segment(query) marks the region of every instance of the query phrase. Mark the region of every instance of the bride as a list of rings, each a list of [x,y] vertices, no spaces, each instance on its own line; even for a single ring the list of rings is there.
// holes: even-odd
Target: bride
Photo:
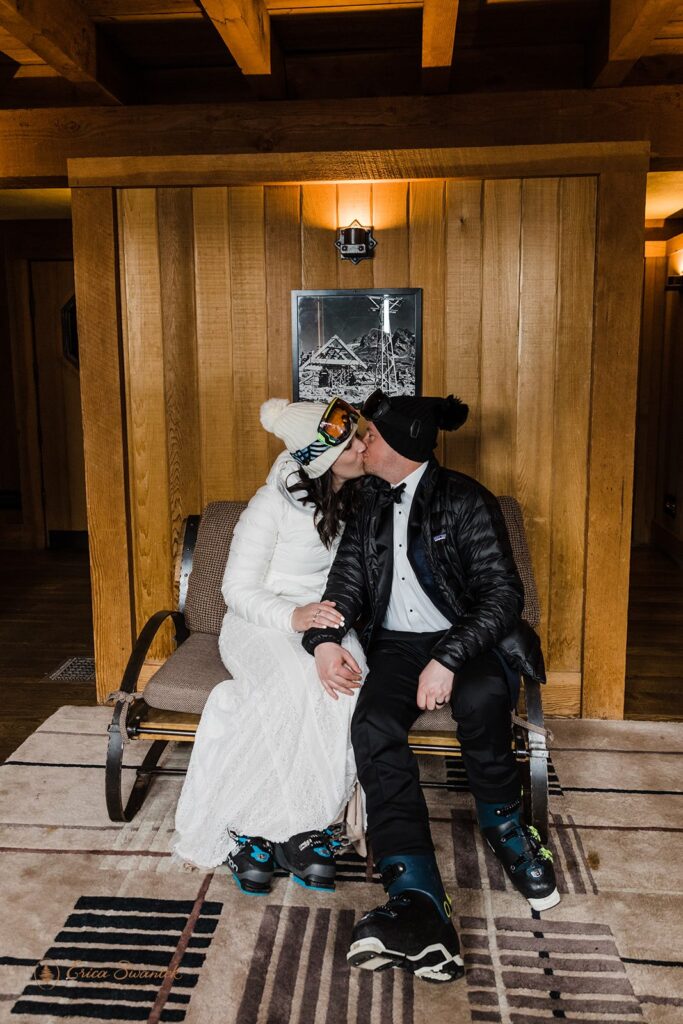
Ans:
[[[269,892],[276,862],[307,888],[334,888],[334,855],[339,844],[330,825],[340,820],[356,786],[356,768],[350,740],[350,723],[366,663],[354,630],[341,641],[347,656],[343,682],[320,684],[314,659],[301,647],[301,633],[312,626],[340,626],[343,620],[332,603],[319,601],[346,521],[358,501],[365,446],[357,435],[358,412],[338,397],[328,404],[271,399],[261,407],[261,424],[284,441],[287,449],[276,458],[265,484],[254,495],[236,525],[222,584],[227,609],[219,637],[219,654],[233,678],[217,684],[209,695],[198,726],[188,770],[176,810],[173,858],[208,868],[227,862],[241,890],[252,894]]]

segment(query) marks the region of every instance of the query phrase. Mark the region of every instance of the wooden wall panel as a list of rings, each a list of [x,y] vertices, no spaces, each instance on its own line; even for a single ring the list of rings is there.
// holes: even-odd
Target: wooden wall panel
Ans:
[[[543,647],[547,648],[549,592],[551,574],[550,555],[552,507],[552,451],[555,369],[556,305],[558,279],[558,208],[559,178],[524,180],[522,191],[522,217],[520,267],[520,291],[516,441],[516,485],[513,492],[527,512],[526,529],[534,560],[534,567],[541,608],[539,632]]]
[[[197,346],[194,290],[195,284],[193,241],[193,198],[191,189],[160,188],[157,192],[157,209],[159,244],[159,270],[163,344],[163,377],[166,413],[169,494],[170,498],[172,559],[177,555],[183,518],[201,508],[201,461],[198,457],[199,413],[197,378]]]
[[[164,345],[156,191],[149,189],[125,189],[120,192],[120,230],[123,251],[122,270],[123,328],[126,382],[131,520],[134,561],[135,617],[138,631],[156,610],[173,607],[171,521],[167,411],[165,388]],[[150,650],[150,657],[164,656],[169,650],[170,627],[164,629]]]
[[[7,238],[5,244],[5,260],[8,322],[14,397],[17,419],[17,436],[20,473],[22,522],[21,538],[23,547],[46,548],[47,540],[42,490],[38,402],[35,384],[31,307],[30,268],[27,260],[14,258]]]
[[[336,186],[332,184],[307,184],[302,186],[301,242],[302,246],[302,289],[321,289],[336,288],[339,259],[334,243],[337,222],[337,195]]]
[[[201,473],[201,506],[236,492],[238,450],[233,443],[236,426],[233,392],[233,343],[230,271],[230,242],[227,187],[208,187],[192,189],[193,201],[196,337],[197,350],[196,359],[199,421],[199,435],[196,454]]]
[[[97,692],[99,702],[118,687],[132,648],[135,610],[128,468],[129,450],[123,397],[125,373],[120,332],[122,321],[119,298],[118,236],[114,191],[106,188],[75,189],[72,196],[75,283],[78,317],[81,399],[83,422],[85,469]]]
[[[268,397],[292,397],[292,360],[290,308],[292,291],[302,288],[302,260],[300,218],[300,187],[265,187],[265,269],[267,288]],[[281,440],[269,433],[268,438],[269,462],[273,461],[282,448]]]
[[[496,493],[516,494],[524,508],[543,609],[542,633],[551,680],[548,705],[564,713],[577,713],[584,662],[584,600],[597,600],[587,589],[585,557],[590,443],[605,457],[615,438],[603,411],[596,411],[610,359],[631,358],[627,330],[610,355],[593,352],[594,345],[610,347],[597,332],[598,314],[604,335],[611,331],[605,312],[606,290],[595,297],[596,177],[539,178],[211,187],[122,191],[121,235],[132,518],[137,623],[165,602],[172,547],[182,516],[211,500],[248,497],[262,484],[280,444],[259,426],[258,411],[263,399],[291,393],[290,291],[297,288],[420,286],[423,290],[423,393],[456,393],[472,407],[467,427],[443,439],[444,463],[476,477]],[[333,244],[336,226],[354,219],[374,221],[379,243],[373,263],[342,266]],[[593,496],[594,528],[613,527],[621,506],[600,485]],[[619,237],[619,220],[603,194],[610,227],[602,226],[602,258],[611,258],[611,239]],[[593,560],[608,583],[614,576],[593,550]],[[626,473],[627,450],[621,446],[618,469]],[[621,426],[628,422],[628,402],[619,411]],[[635,177],[624,176],[635,202]],[[624,388],[634,382],[627,371],[621,375]],[[605,610],[616,605],[603,590]]]
[[[41,442],[41,460],[46,531],[86,531],[87,524],[79,370],[64,354],[62,332],[61,312],[64,305],[74,294],[73,261],[36,260],[31,262],[31,275],[33,318],[33,336],[36,366]]]
[[[443,394],[445,342],[444,333],[445,298],[445,241],[446,235],[444,211],[445,181],[410,182],[409,229],[411,281],[419,281],[422,288],[422,394],[436,396]],[[443,460],[443,435],[440,435],[436,451],[436,456]]]
[[[517,395],[518,363],[517,351],[519,318],[521,205],[522,181],[502,179],[484,182],[483,230],[483,262],[485,269],[482,296],[480,462],[482,482],[496,494],[515,494],[516,480]]]
[[[546,658],[556,672],[572,671],[581,664],[585,565],[587,475],[590,408],[590,389],[593,334],[593,285],[595,242],[596,181],[594,177],[561,179],[559,202],[559,251],[552,460],[551,578],[547,614],[549,622]]]
[[[664,291],[667,273],[667,257],[663,255],[645,258],[638,383],[638,393],[634,480],[634,494],[632,539],[634,544],[650,544],[652,524],[660,513],[662,498],[657,486],[657,477],[660,425],[662,421],[662,409],[666,295]]]
[[[586,717],[623,718],[632,500],[634,436],[644,236],[645,176],[638,174],[610,171],[600,174],[596,244],[595,306],[590,435],[591,440],[588,470],[588,525],[585,610],[583,713]]]
[[[236,498],[248,499],[264,481],[269,469],[268,436],[260,424],[259,407],[269,397],[268,378],[267,313],[265,263],[264,190],[258,186],[229,189],[229,212],[231,228],[230,264],[232,303],[233,355],[233,398],[236,417],[233,443],[239,444],[240,456]]]
[[[482,241],[482,205],[483,183],[479,181],[447,181],[446,186],[447,231],[446,244],[445,346],[444,369],[444,393],[459,396],[470,408],[468,419],[462,428],[445,436],[445,463],[451,467],[476,478],[479,474],[481,400],[481,347],[483,264]]]
[[[409,186],[408,182],[377,182],[372,185],[373,214],[375,233],[378,242],[373,259],[373,271],[374,287],[410,287],[410,267],[408,221],[408,208]]]

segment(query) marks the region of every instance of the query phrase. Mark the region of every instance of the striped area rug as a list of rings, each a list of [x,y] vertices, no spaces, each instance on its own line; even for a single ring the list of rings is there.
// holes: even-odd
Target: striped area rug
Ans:
[[[104,760],[110,708],[60,707],[0,768],[0,821],[5,912],[0,919],[0,1020],[22,1024],[113,1020],[202,1024],[458,1024],[534,1024],[546,1021],[677,1024],[683,1020],[683,730],[677,724],[554,721],[551,840],[563,902],[544,915],[532,914],[481,841],[459,762],[424,758],[421,767],[441,869],[453,898],[467,966],[466,978],[450,986],[427,985],[398,970],[375,975],[346,968],[345,956],[354,920],[384,897],[370,864],[351,853],[341,860],[336,894],[311,894],[279,875],[269,896],[249,899],[238,891],[225,867],[209,872],[183,869],[170,860],[169,845],[181,776],[158,777],[135,820],[122,826],[108,821],[104,803]],[[128,787],[148,745],[133,743],[126,748]],[[172,743],[163,755],[167,765],[186,766],[190,748]]]

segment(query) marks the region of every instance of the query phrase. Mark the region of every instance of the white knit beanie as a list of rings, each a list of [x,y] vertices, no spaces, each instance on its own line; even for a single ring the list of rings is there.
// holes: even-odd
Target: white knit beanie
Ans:
[[[291,455],[316,440],[320,421],[329,403],[315,402],[302,402],[290,403],[287,399],[273,398],[262,404],[260,411],[260,419],[264,428],[282,439]],[[347,442],[327,449],[308,464],[302,467],[308,477],[315,478],[326,472],[347,447],[357,428],[357,424],[352,422],[352,431]]]

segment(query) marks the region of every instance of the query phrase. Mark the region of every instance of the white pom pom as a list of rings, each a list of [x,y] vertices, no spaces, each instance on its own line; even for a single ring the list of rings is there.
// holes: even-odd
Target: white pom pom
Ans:
[[[262,404],[260,410],[260,419],[261,423],[266,430],[270,432],[275,432],[275,425],[277,420],[281,414],[287,407],[290,404],[288,399],[280,398],[272,398]]]

